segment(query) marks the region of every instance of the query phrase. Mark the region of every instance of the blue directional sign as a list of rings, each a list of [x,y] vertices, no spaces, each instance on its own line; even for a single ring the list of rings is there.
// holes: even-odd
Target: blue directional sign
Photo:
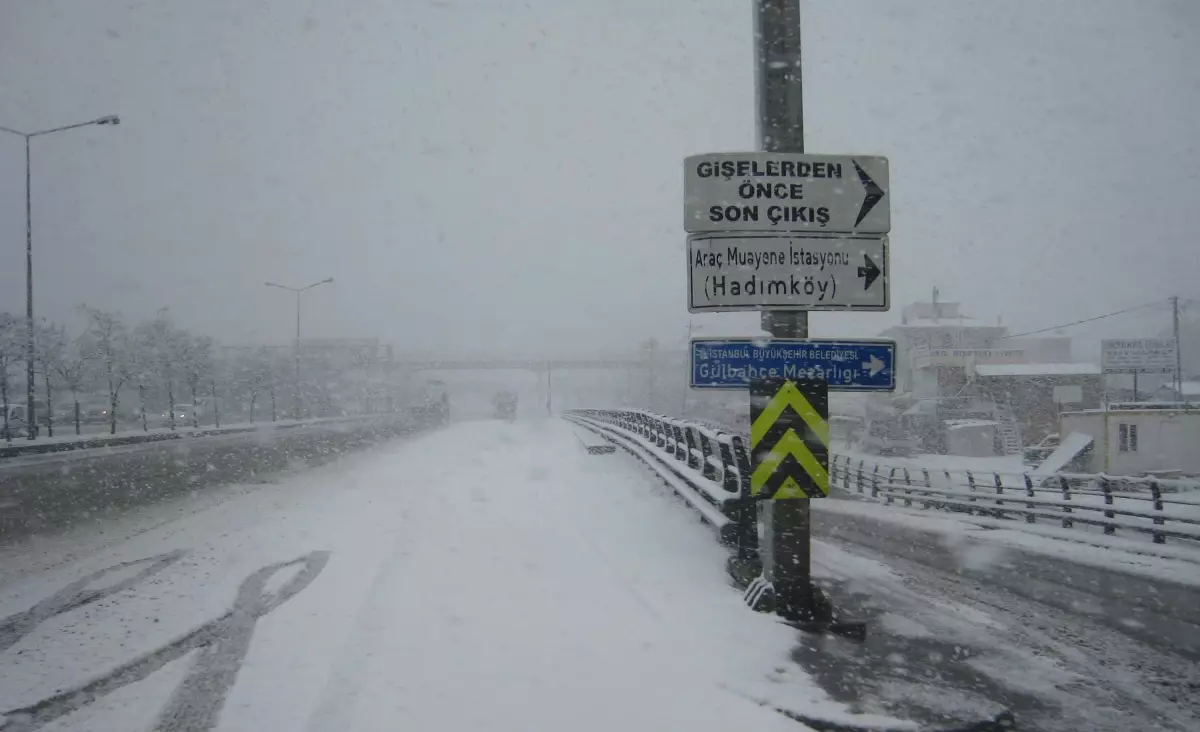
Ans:
[[[748,389],[753,378],[824,379],[831,391],[893,391],[895,387],[895,342],[886,340],[868,340],[854,341],[811,339],[807,340],[738,338],[734,339],[696,339],[691,341],[691,387],[699,388]]]

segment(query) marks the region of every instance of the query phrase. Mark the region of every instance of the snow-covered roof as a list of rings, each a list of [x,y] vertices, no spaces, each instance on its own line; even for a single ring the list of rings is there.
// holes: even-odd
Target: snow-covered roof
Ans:
[[[901,329],[960,327],[966,329],[982,329],[1004,331],[1006,326],[985,324],[973,319],[964,317],[965,318],[940,318],[936,319],[922,318],[913,318],[899,324],[894,324],[889,328]]]
[[[1088,363],[1025,363],[1023,364],[980,364],[975,366],[976,375],[984,377],[1057,376],[1090,375],[1100,375],[1102,371],[1099,365]]]
[[[944,424],[950,429],[977,427],[989,427],[996,426],[997,422],[993,420],[958,419],[956,420],[944,420]]]
[[[689,338],[742,337],[756,337],[766,335],[761,326],[761,314],[756,311],[751,312],[721,313],[711,313],[693,314],[689,320]]]

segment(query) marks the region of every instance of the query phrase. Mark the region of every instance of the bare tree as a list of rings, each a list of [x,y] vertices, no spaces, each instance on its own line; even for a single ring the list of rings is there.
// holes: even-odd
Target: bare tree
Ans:
[[[129,336],[119,314],[94,308],[83,306],[83,310],[89,319],[88,332],[88,342],[92,350],[91,357],[95,360],[101,376],[107,385],[110,407],[110,433],[115,434],[117,430],[117,418],[120,390],[130,376],[129,349]]]

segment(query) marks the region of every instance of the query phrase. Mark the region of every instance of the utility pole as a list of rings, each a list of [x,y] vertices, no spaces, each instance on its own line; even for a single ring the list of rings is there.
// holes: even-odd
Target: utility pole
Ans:
[[[800,0],[754,0],[756,64],[756,119],[759,149],[769,152],[804,153],[801,47]],[[811,577],[810,537],[811,529],[810,500],[759,501],[759,511],[765,531],[760,544],[763,576],[774,589],[780,615],[813,620],[816,605]],[[762,328],[774,338],[807,338],[809,334],[808,311],[762,311]]]
[[[1181,400],[1183,398],[1182,391],[1183,378],[1182,369],[1182,356],[1180,338],[1179,297],[1174,295],[1171,299],[1172,303],[1173,319],[1173,333],[1176,353],[1175,376],[1175,385],[1176,393]]]
[[[296,290],[296,313],[294,350],[294,376],[296,387],[296,402],[295,404],[296,412],[295,419],[303,419],[302,408],[302,390],[300,378],[300,355],[301,321],[300,317],[301,301],[300,297],[302,290]]]

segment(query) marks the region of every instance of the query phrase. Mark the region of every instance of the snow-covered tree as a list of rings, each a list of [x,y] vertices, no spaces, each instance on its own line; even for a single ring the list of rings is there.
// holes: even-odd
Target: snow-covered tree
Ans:
[[[183,336],[181,340],[180,357],[179,362],[182,376],[190,391],[193,406],[192,415],[193,427],[199,427],[198,415],[196,409],[198,398],[198,392],[202,383],[210,381],[213,373],[213,354],[214,344],[212,339],[206,336],[194,337]]]
[[[10,416],[10,371],[13,364],[24,358],[24,326],[22,321],[11,314],[0,312],[0,400],[3,410],[3,425],[5,438],[10,441],[12,436],[11,426],[9,422]]]
[[[57,358],[47,358],[47,365],[61,385],[70,390],[72,396],[75,433],[81,435],[81,422],[79,392],[94,379],[94,350],[89,347],[84,335],[70,341],[65,342],[65,346]],[[59,332],[64,341],[66,341],[64,327]]]
[[[110,405],[110,433],[115,434],[117,430],[117,418],[120,390],[129,379],[132,372],[130,338],[126,328],[118,313],[83,306],[83,310],[89,321],[86,341],[90,358],[94,359],[101,379],[106,383]]]
[[[248,409],[248,420],[253,423],[256,419],[256,408],[261,397],[268,395],[274,388],[274,378],[273,359],[269,348],[262,347],[241,351],[233,360],[228,370],[229,374],[228,382],[233,393],[243,400]]]
[[[58,379],[58,367],[65,358],[68,345],[64,328],[58,327],[53,324],[44,322],[38,324],[35,330],[34,352],[35,356],[35,373],[42,376],[45,393],[46,411],[45,418],[48,436],[54,437],[54,387]]]
[[[135,329],[135,336],[145,365],[149,371],[150,381],[161,390],[167,404],[168,425],[171,429],[175,429],[175,396],[180,377],[182,360],[186,342],[190,337],[187,333],[174,328],[164,308],[159,310],[154,318],[138,325]]]

